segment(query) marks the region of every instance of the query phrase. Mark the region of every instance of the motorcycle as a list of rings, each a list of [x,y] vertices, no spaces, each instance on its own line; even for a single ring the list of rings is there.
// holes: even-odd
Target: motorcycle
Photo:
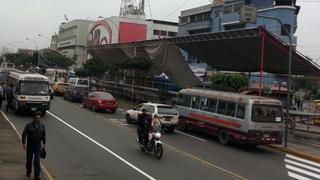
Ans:
[[[141,151],[146,152],[152,153],[153,152],[155,157],[158,159],[161,159],[163,154],[163,148],[162,143],[160,139],[161,139],[161,127],[154,127],[153,130],[148,133],[149,142],[148,142],[146,146],[145,143],[139,141],[139,138],[137,138],[137,141],[141,150]]]

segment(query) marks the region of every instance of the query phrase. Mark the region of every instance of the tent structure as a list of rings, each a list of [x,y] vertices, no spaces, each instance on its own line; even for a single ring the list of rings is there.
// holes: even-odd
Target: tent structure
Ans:
[[[182,36],[170,38],[124,43],[103,45],[99,46],[89,47],[88,51],[93,57],[101,59],[110,64],[121,61],[129,57],[141,56],[149,58],[153,63],[150,73],[159,75],[163,72],[167,74],[179,87],[188,87],[200,83],[193,74],[182,56],[181,49],[194,56],[218,70],[225,71],[252,72],[264,72],[280,74],[288,74],[289,46],[274,35],[264,29],[264,27],[256,28],[230,31],[215,33],[209,33],[186,36]],[[320,70],[319,66],[295,50],[293,50],[292,59],[292,75],[297,75],[316,76],[320,75]]]

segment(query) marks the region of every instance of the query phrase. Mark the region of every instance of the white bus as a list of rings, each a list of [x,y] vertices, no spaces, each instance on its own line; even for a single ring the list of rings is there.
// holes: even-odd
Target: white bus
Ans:
[[[47,68],[49,69],[46,69],[45,75],[48,79],[51,85],[52,84],[56,82],[65,82],[67,77],[67,70],[63,69],[53,69]]]
[[[8,79],[8,85],[13,87],[13,102],[12,107],[14,112],[17,113],[22,110],[41,111],[42,115],[45,115],[47,110],[49,110],[50,106],[49,81],[47,77],[43,76],[39,74],[11,72]]]
[[[248,144],[258,145],[261,144],[281,144],[282,142],[283,121],[282,106],[279,100],[268,98],[255,96],[243,95],[238,93],[234,93],[210,90],[198,89],[184,89],[179,92],[176,108],[180,115],[180,123],[183,128],[193,128],[218,136],[219,142],[223,144],[227,144],[231,141],[236,141]]]

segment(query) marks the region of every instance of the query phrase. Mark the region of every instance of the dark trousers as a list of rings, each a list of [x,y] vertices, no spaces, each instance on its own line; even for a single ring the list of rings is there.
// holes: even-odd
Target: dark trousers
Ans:
[[[142,143],[143,142],[145,146],[147,145],[148,141],[148,131],[141,128],[142,129],[137,128],[139,129],[137,130],[139,142]]]
[[[32,170],[32,163],[33,161],[34,169],[34,177],[39,177],[40,175],[41,170],[40,163],[40,154],[41,146],[29,147],[28,145],[27,149],[26,158],[27,156],[26,169],[28,174],[31,174]]]
[[[3,97],[4,96],[0,95],[0,110],[2,107]]]
[[[13,100],[12,98],[7,97],[7,101],[6,110],[7,112],[9,108],[12,108],[12,104]]]

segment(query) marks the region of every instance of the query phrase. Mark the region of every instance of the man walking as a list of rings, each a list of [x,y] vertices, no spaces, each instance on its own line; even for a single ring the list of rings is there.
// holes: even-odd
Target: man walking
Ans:
[[[13,98],[13,85],[10,85],[10,86],[6,88],[6,97],[7,101],[6,110],[8,113],[8,109],[11,108],[12,108]]]
[[[0,87],[0,109],[2,109],[2,104],[4,97],[4,91],[3,84],[1,84]]]
[[[32,161],[34,165],[34,180],[40,180],[40,173],[41,169],[40,164],[41,140],[43,144],[44,149],[45,148],[46,140],[46,134],[45,127],[41,122],[40,124],[41,113],[42,112],[38,111],[34,113],[33,120],[32,122],[27,124],[24,129],[22,136],[22,141],[23,147],[26,151],[26,176],[29,177],[31,176],[32,168]]]

